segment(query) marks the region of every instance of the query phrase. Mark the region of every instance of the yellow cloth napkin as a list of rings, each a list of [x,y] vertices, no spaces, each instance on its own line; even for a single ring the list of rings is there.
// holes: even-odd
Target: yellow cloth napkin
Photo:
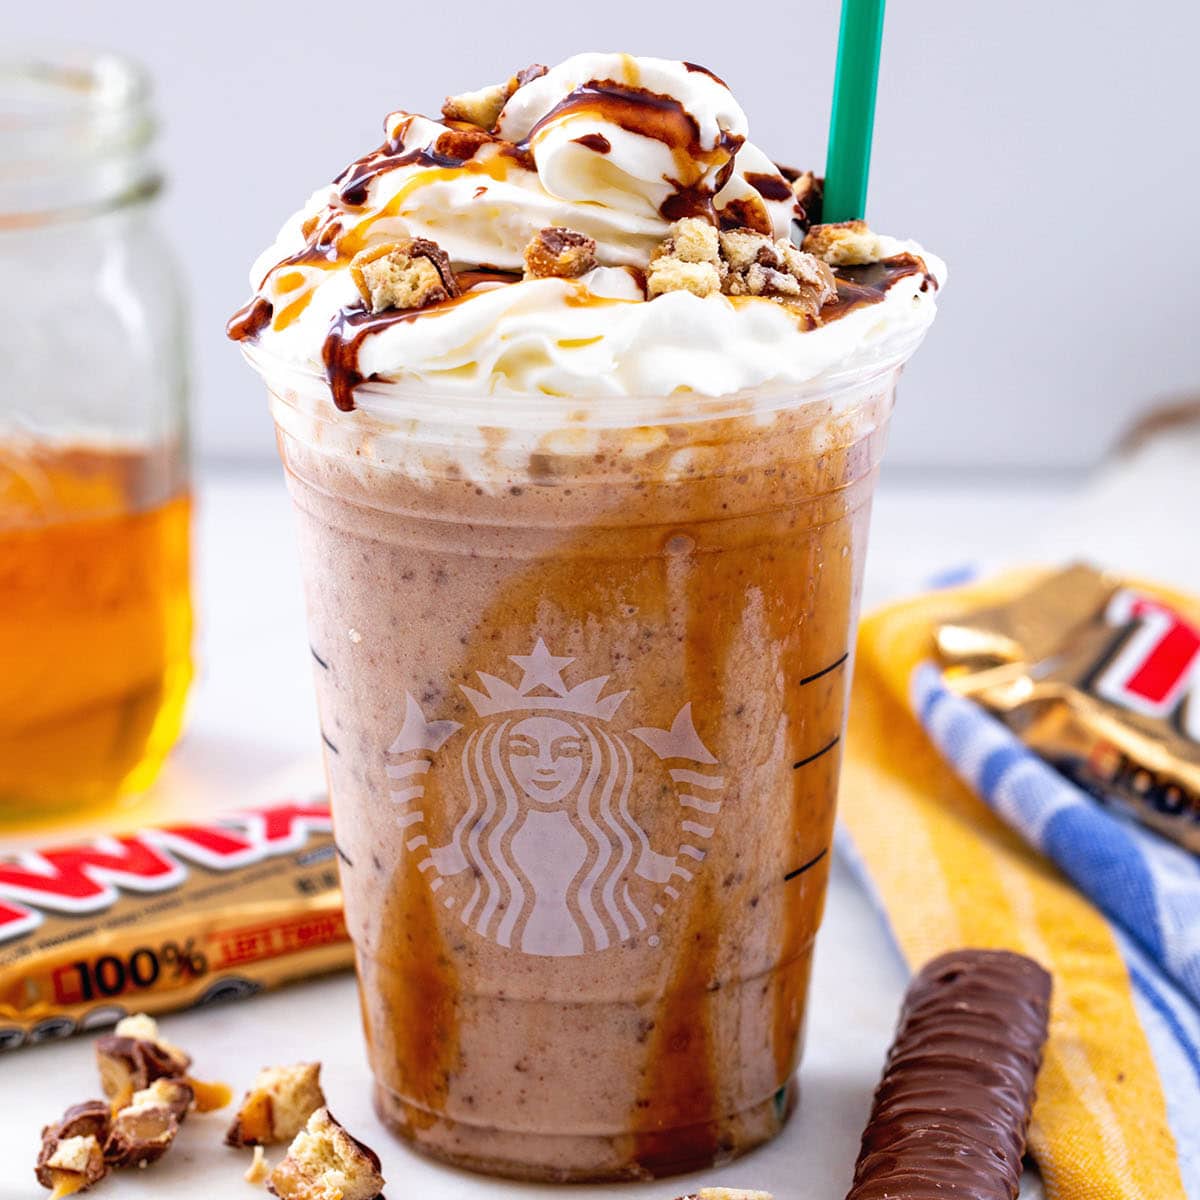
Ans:
[[[860,628],[840,800],[840,814],[909,966],[914,970],[940,952],[962,946],[1008,948],[1032,956],[1054,974],[1051,1026],[1030,1133],[1030,1145],[1052,1200],[1187,1200],[1157,1067],[1134,1004],[1128,971],[1108,922],[1045,858],[1029,847],[956,777],[927,739],[907,700],[913,668],[933,656],[931,631],[936,621],[970,603],[998,603],[1029,585],[1037,573],[1023,570],[980,584],[930,594],[892,605],[865,618]],[[1165,596],[1185,608],[1195,606],[1184,598]]]

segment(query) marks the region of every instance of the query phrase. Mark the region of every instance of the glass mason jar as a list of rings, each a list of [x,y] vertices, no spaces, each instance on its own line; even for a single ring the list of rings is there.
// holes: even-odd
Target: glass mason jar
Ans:
[[[106,802],[148,786],[178,735],[190,673],[189,516],[185,341],[179,278],[153,217],[162,182],[151,153],[155,130],[148,79],[136,66],[112,55],[0,57],[0,819]]]

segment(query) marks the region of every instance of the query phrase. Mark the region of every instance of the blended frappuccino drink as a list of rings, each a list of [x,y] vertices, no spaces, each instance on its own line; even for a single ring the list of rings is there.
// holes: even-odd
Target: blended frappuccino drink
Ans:
[[[860,224],[820,225],[820,181],[779,167],[746,140],[746,118],[721,80],[690,63],[590,53],[445,102],[441,119],[392,113],[385,142],[315,194],[254,268],[255,297],[230,325],[267,384],[300,528],[314,664],[348,921],[356,947],[364,1019],[380,1114],[418,1148],[470,1168],[534,1179],[602,1179],[668,1174],[724,1160],[771,1137],[792,1109],[814,935],[823,903],[856,610],[870,502],[897,375],[932,319],[942,263]]]

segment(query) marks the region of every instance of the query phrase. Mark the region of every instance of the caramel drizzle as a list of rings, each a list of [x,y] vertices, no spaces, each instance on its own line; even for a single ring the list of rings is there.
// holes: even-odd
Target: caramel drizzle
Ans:
[[[382,145],[349,165],[333,182],[341,209],[311,220],[304,230],[306,247],[276,264],[262,281],[288,268],[314,268],[323,272],[345,264],[364,245],[370,229],[378,220],[395,215],[412,188],[404,188],[385,208],[347,228],[347,210],[360,209],[367,203],[371,183],[379,176],[408,165],[448,173],[472,171],[502,179],[504,160],[513,160],[522,170],[535,171],[531,148],[541,130],[565,113],[591,111],[620,128],[660,141],[671,149],[679,178],[669,180],[674,190],[659,210],[669,222],[693,214],[715,219],[711,197],[725,185],[733,169],[733,158],[745,139],[723,131],[712,150],[701,146],[697,122],[676,98],[613,80],[594,80],[574,90],[538,121],[522,141],[510,143],[462,122],[449,122],[449,129],[457,138],[444,135],[434,145],[405,149],[404,139],[412,122],[405,119]],[[279,330],[299,316],[311,298],[313,288],[307,288],[268,318]],[[258,336],[267,322],[230,327],[229,336],[237,341]],[[599,133],[575,139],[598,153],[610,153],[612,144]],[[475,156],[483,144],[497,146],[496,154],[482,161]],[[706,170],[720,164],[716,177],[707,187],[701,183]]]
[[[433,147],[423,146],[410,150],[405,148],[403,138],[408,129],[408,122],[404,121],[397,133],[375,150],[350,164],[333,182],[341,202],[349,207],[361,207],[366,203],[370,185],[378,176],[407,165],[460,169],[485,142],[476,139],[469,155],[461,156],[439,150],[437,142]],[[451,128],[460,132],[479,134],[481,131],[462,122],[448,122]],[[464,142],[464,149],[471,143]]]
[[[367,201],[371,183],[382,174],[412,164],[434,172],[470,171],[503,178],[503,159],[513,159],[525,169],[533,170],[532,147],[540,131],[565,114],[591,112],[622,129],[657,140],[672,150],[680,179],[669,179],[674,189],[659,212],[669,222],[688,216],[702,216],[716,223],[713,200],[734,170],[734,158],[745,139],[741,136],[722,131],[715,146],[701,147],[698,123],[676,98],[616,80],[593,80],[569,93],[534,125],[519,144],[497,138],[460,122],[449,123],[458,139],[443,137],[433,147],[404,148],[404,136],[411,122],[406,119],[380,147],[352,163],[334,180],[338,200],[350,209],[361,208]],[[354,389],[365,380],[357,363],[363,340],[391,325],[442,312],[457,303],[479,282],[515,283],[522,277],[510,272],[494,271],[484,266],[455,273],[464,296],[425,309],[368,313],[360,304],[342,310],[332,321],[321,354],[336,406],[346,412],[354,408]],[[371,228],[379,220],[396,215],[417,181],[411,181],[380,210],[348,228],[345,220],[349,212],[329,211],[323,219],[311,218],[304,228],[305,248],[284,259],[268,272],[267,279],[288,268],[314,268],[323,272],[345,264],[365,245]],[[827,304],[816,319],[806,319],[810,329],[845,315],[865,305],[880,302],[897,280],[921,271],[927,275],[922,290],[937,286],[919,259],[907,253],[866,267],[836,268],[838,296]],[[298,294],[280,309],[259,295],[233,316],[226,329],[231,340],[254,340],[270,324],[283,329],[301,313],[313,295],[313,288],[301,288],[302,271],[296,270]],[[792,192],[784,180],[762,173],[746,175],[747,181],[766,200],[785,200]],[[601,134],[584,135],[574,140],[599,153],[611,152],[611,143]],[[482,145],[498,146],[498,153],[484,159],[475,158]],[[706,170],[720,164],[714,180],[704,181]],[[736,217],[755,228],[753,213]],[[460,146],[464,154],[454,154],[451,147]]]
[[[377,313],[370,313],[360,304],[341,310],[333,320],[323,346],[322,355],[326,375],[336,407],[345,413],[355,408],[354,393],[357,386],[368,380],[359,369],[359,351],[365,339],[391,326],[441,314],[469,299],[471,289],[482,283],[513,284],[522,279],[517,273],[488,269],[455,273],[462,294],[453,299],[432,304],[417,310],[387,310]],[[922,291],[937,286],[919,257],[906,253],[873,264],[835,269],[837,296],[823,307],[818,317],[805,319],[806,327],[812,329],[827,324],[863,307],[882,302],[891,288],[901,279],[917,274],[925,275]],[[271,318],[268,310],[263,325]]]
[[[690,904],[689,919],[648,1042],[643,1090],[632,1113],[635,1124],[632,1157],[639,1167],[656,1177],[707,1166],[716,1160],[720,1147],[720,1111],[714,1031],[715,995],[720,983],[717,973],[717,954],[721,933],[719,922],[720,907],[715,901],[711,880],[705,875],[697,884]]]

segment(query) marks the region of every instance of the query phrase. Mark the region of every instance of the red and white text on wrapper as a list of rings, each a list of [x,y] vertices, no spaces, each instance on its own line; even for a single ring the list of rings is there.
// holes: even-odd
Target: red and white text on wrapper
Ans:
[[[103,1024],[132,1009],[161,1011],[256,990],[308,975],[350,965],[351,955],[342,912],[328,804],[324,801],[294,801],[223,815],[208,823],[177,824],[15,855],[0,860],[0,1048],[67,1033],[82,1025]]]

